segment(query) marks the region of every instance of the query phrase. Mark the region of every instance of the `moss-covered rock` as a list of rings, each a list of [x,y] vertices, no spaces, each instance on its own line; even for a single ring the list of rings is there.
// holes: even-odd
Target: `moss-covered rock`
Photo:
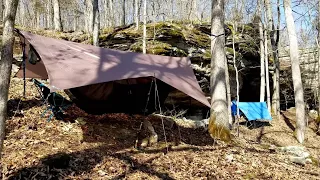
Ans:
[[[204,50],[206,51],[204,52],[202,57],[204,61],[205,60],[211,60],[211,50],[210,49],[206,49],[208,50]]]
[[[168,55],[168,56],[171,55],[174,50],[172,49],[175,47],[173,47],[169,44],[158,41],[150,41],[146,43],[147,47],[147,52],[148,54],[165,55],[165,56]],[[142,52],[142,42],[137,42],[133,44],[132,44],[130,48],[131,51],[136,52]],[[180,55],[183,56],[183,54]],[[178,52],[180,52],[179,50]]]
[[[180,40],[184,40],[184,34],[182,33],[183,27],[177,24],[170,23],[165,22],[161,22],[157,23],[149,24],[146,29],[150,32],[154,31],[153,32],[153,36],[155,36],[157,40],[163,40],[165,41],[178,39]]]
[[[185,29],[183,32],[185,36],[185,37],[189,43],[189,44],[194,45],[201,48],[208,48],[210,45],[210,37],[206,34],[200,31],[199,29],[195,28],[188,28],[190,29]]]
[[[159,41],[148,41],[147,44],[147,53],[149,54],[153,54],[167,56],[181,56],[179,57],[187,56],[187,53],[184,51],[176,47],[172,47],[170,44]],[[130,48],[131,51],[136,52],[142,52],[142,42],[137,42],[133,44],[132,44]]]
[[[242,55],[240,53],[236,51],[232,48],[228,47],[225,48],[226,52],[227,57],[228,56],[232,56],[233,58],[234,54],[235,52],[236,57],[240,57]]]

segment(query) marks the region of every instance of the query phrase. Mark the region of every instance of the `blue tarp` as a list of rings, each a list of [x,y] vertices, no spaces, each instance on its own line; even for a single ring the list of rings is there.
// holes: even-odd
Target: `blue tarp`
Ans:
[[[249,121],[254,120],[272,120],[272,118],[268,110],[266,102],[239,102],[238,104],[240,111],[240,115],[243,113],[247,118]],[[231,108],[232,110],[232,114],[235,115],[237,114],[237,108],[235,100],[234,102],[233,100]]]

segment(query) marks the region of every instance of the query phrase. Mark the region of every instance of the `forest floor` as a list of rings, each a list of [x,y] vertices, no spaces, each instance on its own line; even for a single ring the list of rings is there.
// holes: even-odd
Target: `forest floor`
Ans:
[[[23,83],[22,79],[12,78],[10,90],[9,113],[6,129],[6,136],[1,164],[1,175],[3,179],[320,179],[319,159],[320,155],[320,136],[316,135],[315,121],[310,121],[306,134],[306,139],[303,145],[306,151],[308,151],[313,162],[301,165],[289,161],[290,154],[279,150],[279,147],[292,146],[300,146],[293,136],[294,125],[294,113],[289,111],[285,112],[286,118],[282,117],[279,121],[275,119],[270,123],[262,123],[260,127],[248,128],[242,121],[238,138],[236,129],[232,130],[234,142],[228,145],[218,141],[214,142],[205,130],[189,128],[180,123],[176,128],[165,127],[169,147],[167,152],[161,120],[157,117],[130,116],[123,114],[115,114],[96,116],[88,115],[72,105],[67,111],[67,122],[53,119],[48,123],[47,116],[40,118],[45,109],[41,103],[38,92],[31,82],[27,80],[27,89],[26,98],[22,99]],[[148,118],[153,124],[159,136],[159,143],[143,150],[135,148],[135,144],[140,123],[144,118]],[[174,143],[177,138],[181,140],[180,144]]]

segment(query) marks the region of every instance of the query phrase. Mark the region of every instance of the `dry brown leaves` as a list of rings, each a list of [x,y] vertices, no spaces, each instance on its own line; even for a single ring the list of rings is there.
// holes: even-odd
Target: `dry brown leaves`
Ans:
[[[251,130],[244,126],[240,126],[240,137],[235,137],[234,143],[230,145],[224,144],[220,142],[214,143],[205,130],[179,127],[181,133],[181,143],[177,146],[175,141],[180,140],[178,126],[170,127],[166,126],[166,133],[170,150],[167,154],[161,121],[158,117],[148,117],[158,133],[160,142],[155,146],[140,150],[134,148],[140,123],[146,117],[140,116],[131,116],[123,114],[113,114],[97,116],[89,115],[74,106],[68,109],[66,122],[54,120],[47,122],[48,113],[44,118],[40,117],[45,108],[37,98],[38,94],[31,82],[27,81],[27,97],[19,102],[22,94],[22,80],[13,78],[10,90],[9,117],[7,123],[7,131],[1,163],[3,179],[148,179],[293,179],[319,179],[320,168],[312,164],[301,166],[289,162],[286,154],[269,150],[271,144],[278,146],[291,145],[297,145],[289,125],[282,119],[273,121],[271,126]],[[307,140],[305,145],[315,159],[319,157],[320,140],[310,127],[307,132]],[[15,112],[19,103],[20,110]]]

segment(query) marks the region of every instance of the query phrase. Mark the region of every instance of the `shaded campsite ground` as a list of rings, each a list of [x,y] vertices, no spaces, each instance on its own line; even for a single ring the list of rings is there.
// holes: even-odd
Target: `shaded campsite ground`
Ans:
[[[2,175],[4,179],[132,179],[246,179],[254,178],[273,179],[319,179],[320,175],[319,161],[320,153],[320,138],[315,133],[315,124],[310,121],[305,145],[313,158],[315,163],[303,166],[292,163],[288,159],[290,155],[274,150],[271,145],[279,146],[298,145],[296,141],[292,136],[295,123],[292,121],[294,113],[287,112],[288,119],[274,120],[271,125],[258,128],[248,128],[242,124],[240,128],[240,137],[235,137],[235,142],[231,145],[227,145],[220,142],[214,143],[205,130],[188,128],[182,124],[175,126],[165,121],[165,128],[169,146],[169,152],[167,153],[164,138],[161,119],[154,117],[149,117],[159,135],[160,142],[155,146],[140,150],[134,148],[141,120],[147,117],[137,116],[129,116],[124,114],[95,116],[87,115],[76,107],[70,107],[67,118],[72,122],[65,122],[54,120],[47,122],[48,114],[45,118],[40,117],[45,109],[37,99],[38,93],[31,82],[27,81],[27,97],[20,102],[23,86],[22,80],[13,77],[10,90],[9,117],[7,124],[7,132],[1,164]],[[16,111],[18,103],[21,111]],[[237,135],[234,129],[232,134]],[[181,138],[181,144],[177,143]]]

